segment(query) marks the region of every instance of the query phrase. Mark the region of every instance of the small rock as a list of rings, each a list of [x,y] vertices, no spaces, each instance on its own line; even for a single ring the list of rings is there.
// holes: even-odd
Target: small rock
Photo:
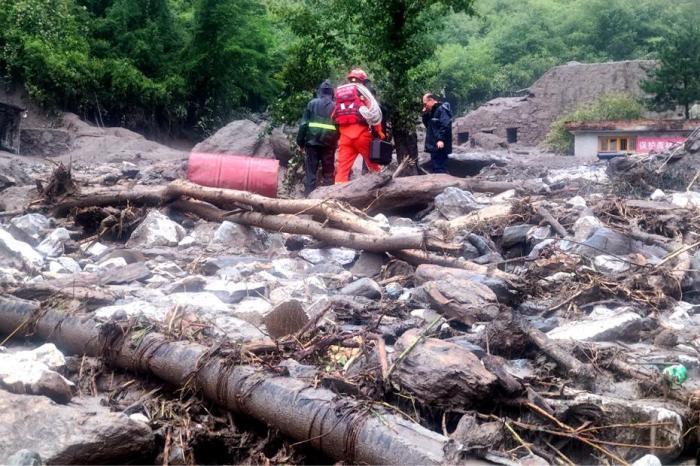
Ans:
[[[606,255],[600,255],[595,257],[594,262],[596,269],[602,273],[607,274],[617,274],[625,272],[629,270],[630,266],[629,262],[624,261],[619,259],[614,256]]]
[[[264,318],[264,322],[268,332],[273,338],[280,338],[297,332],[305,326],[309,319],[307,314],[304,309],[303,305],[297,300],[289,300],[279,304],[270,312]]]
[[[517,194],[516,190],[512,189],[503,192],[496,195],[491,198],[491,202],[495,204],[503,203],[504,202],[509,201],[515,198]]]
[[[566,204],[572,207],[576,210],[582,210],[586,208],[587,208],[587,204],[585,200],[585,199],[580,196],[576,196],[566,201]]]
[[[6,466],[42,466],[42,461],[40,455],[34,451],[22,449],[6,459]]]
[[[57,258],[49,263],[49,271],[55,273],[77,273],[81,272],[81,267],[75,260],[70,257],[63,256]]]
[[[431,322],[440,316],[438,313],[431,309],[419,308],[421,309],[416,309],[410,312],[411,316],[421,319],[426,322]]]
[[[340,290],[340,294],[355,296],[361,296],[372,299],[381,299],[382,289],[374,280],[365,277],[358,280],[347,285]]]
[[[448,187],[440,194],[435,197],[435,207],[443,216],[449,220],[462,216],[479,209],[482,207],[474,197],[472,193],[460,189],[455,187]]]
[[[146,416],[142,413],[136,413],[129,415],[129,419],[130,419],[136,422],[140,422],[144,424],[149,425],[150,421],[147,416]]]
[[[96,242],[90,246],[84,251],[89,255],[93,257],[100,257],[109,251],[109,247],[98,242]]]
[[[519,244],[525,244],[527,241],[528,234],[533,227],[533,225],[527,224],[520,224],[522,225],[509,226],[503,229],[503,233],[502,240],[501,244],[503,248],[510,248]]]
[[[384,290],[387,297],[391,299],[397,299],[401,296],[404,291],[404,287],[400,285],[400,284],[396,282],[392,282],[387,285]]]
[[[257,297],[250,297],[242,300],[233,308],[233,313],[236,317],[256,326],[263,326],[265,316],[273,309],[273,305],[265,299]]]
[[[602,222],[598,219],[592,215],[585,215],[577,220],[573,225],[574,235],[574,239],[579,242],[587,240],[595,231],[603,226]]]
[[[664,348],[671,348],[675,347],[678,343],[678,337],[675,331],[668,329],[662,329],[657,335],[654,339],[654,345]]]
[[[352,274],[358,277],[374,277],[380,273],[382,267],[387,260],[385,255],[381,254],[371,253],[363,251],[357,260],[353,265],[350,270]]]
[[[37,247],[37,251],[38,251],[48,257],[54,257],[62,255],[65,251],[64,247],[65,243],[71,240],[70,231],[64,228],[57,228],[48,235]]]
[[[268,296],[267,284],[262,282],[235,282],[224,280],[215,280],[206,284],[204,290],[212,293],[218,297],[223,302],[230,304],[238,303],[243,299],[247,297],[253,297]]]
[[[326,262],[333,262],[343,266],[348,265],[354,261],[357,256],[357,251],[347,248],[329,248],[325,249],[305,249],[299,252],[298,255],[312,264],[318,264]]]
[[[666,198],[666,194],[661,190],[657,189],[651,194],[650,199],[654,201],[660,201],[665,199]]]
[[[632,466],[662,466],[662,462],[654,455],[648,454],[632,463]]]
[[[224,221],[215,232],[211,241],[210,245],[220,245],[234,250],[243,251],[256,239],[254,234],[249,227],[228,221]]]
[[[183,249],[188,248],[193,246],[197,243],[196,239],[192,236],[188,235],[189,236],[186,236],[178,243],[178,247]]]
[[[155,248],[165,246],[177,246],[186,233],[184,228],[163,214],[156,210],[152,210],[133,232],[127,242],[127,247]]]
[[[169,284],[162,289],[165,294],[169,294],[181,292],[202,292],[207,282],[205,278],[199,275],[188,275]]]
[[[700,192],[694,192],[690,191],[690,192],[673,193],[671,196],[671,203],[679,207],[683,208],[692,209],[696,209],[700,208]]]
[[[602,227],[597,229],[580,245],[575,245],[572,250],[577,253],[592,258],[602,253],[606,253],[610,255],[623,256],[631,253],[635,251],[635,243],[633,239],[608,228]]]

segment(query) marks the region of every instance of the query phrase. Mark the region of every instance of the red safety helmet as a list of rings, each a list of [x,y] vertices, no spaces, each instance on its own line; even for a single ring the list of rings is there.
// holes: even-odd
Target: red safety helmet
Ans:
[[[368,78],[366,72],[359,68],[356,68],[351,70],[347,76],[347,79],[350,80],[354,78],[361,82],[365,82]]]

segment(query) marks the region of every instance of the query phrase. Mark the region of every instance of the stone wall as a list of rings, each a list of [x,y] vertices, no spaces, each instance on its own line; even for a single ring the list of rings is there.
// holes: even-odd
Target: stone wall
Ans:
[[[630,93],[634,95],[642,95],[639,84],[646,75],[647,70],[654,66],[655,61],[628,61],[592,64],[571,63],[555,67],[548,71],[528,89],[524,96],[494,99],[455,121],[454,129],[456,140],[463,142],[467,132],[471,135],[484,131],[491,132],[503,138],[507,138],[508,128],[517,129],[517,144],[532,146],[540,144],[544,139],[552,122],[564,113],[572,110],[581,103],[589,102],[604,94],[617,93]]]

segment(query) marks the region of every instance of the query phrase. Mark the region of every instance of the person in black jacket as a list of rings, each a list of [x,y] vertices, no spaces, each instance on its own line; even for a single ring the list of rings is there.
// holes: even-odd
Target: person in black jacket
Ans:
[[[440,101],[436,95],[430,93],[423,95],[423,100],[422,120],[426,128],[425,151],[431,154],[432,170],[433,173],[447,173],[447,162],[448,156],[452,151],[452,115],[449,103]]]
[[[337,128],[332,119],[332,115],[334,108],[334,89],[329,80],[325,80],[318,88],[317,97],[310,101],[303,115],[297,136],[297,144],[305,153],[305,175],[304,179],[305,193],[307,195],[316,188],[318,167],[320,162],[322,172],[323,184],[330,185],[334,184],[335,160],[335,153],[338,142],[338,133]]]

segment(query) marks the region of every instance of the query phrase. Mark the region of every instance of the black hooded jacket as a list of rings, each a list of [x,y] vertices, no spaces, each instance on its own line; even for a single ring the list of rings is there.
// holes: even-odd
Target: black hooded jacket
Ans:
[[[433,106],[431,110],[422,115],[423,122],[426,128],[425,151],[431,153],[438,150],[437,145],[437,141],[443,141],[444,145],[444,150],[448,154],[452,152],[452,116],[450,104],[446,102],[439,102]]]
[[[329,80],[325,80],[320,86],[317,91],[317,97],[311,100],[307,106],[302,118],[297,136],[297,144],[300,146],[311,146],[336,147],[339,135],[336,126],[331,118],[334,108],[334,89]]]

